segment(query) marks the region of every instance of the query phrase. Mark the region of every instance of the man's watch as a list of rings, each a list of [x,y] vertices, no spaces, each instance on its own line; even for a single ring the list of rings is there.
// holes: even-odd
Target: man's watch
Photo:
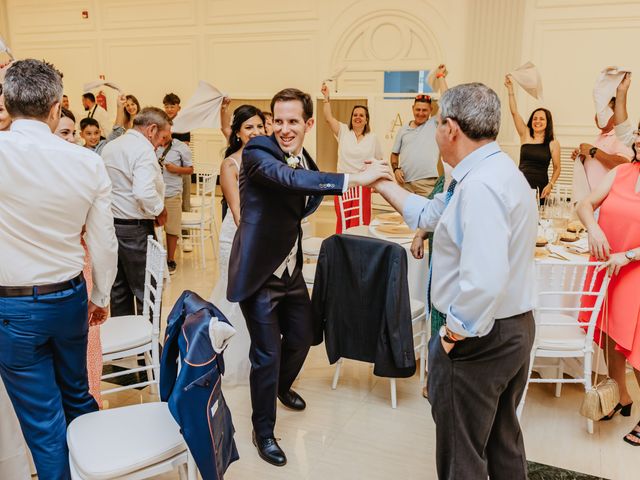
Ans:
[[[592,147],[591,149],[590,147],[589,153],[590,157],[594,158],[597,152],[598,148],[596,147]]]
[[[395,171],[400,169],[402,167],[397,166],[395,167],[393,167],[393,172],[395,172]]]
[[[628,260],[632,261],[636,260],[637,256],[637,252],[636,251],[632,249],[633,250],[627,250],[629,251],[625,252],[625,256]]]
[[[453,344],[457,343],[458,340],[449,335],[449,331],[445,325],[441,325],[439,332],[439,335],[446,343]]]

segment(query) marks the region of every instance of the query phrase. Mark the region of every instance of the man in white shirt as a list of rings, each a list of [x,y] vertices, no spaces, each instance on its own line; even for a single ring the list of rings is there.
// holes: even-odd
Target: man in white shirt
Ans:
[[[378,182],[375,187],[404,217],[409,226],[434,231],[434,248],[429,292],[435,310],[446,316],[446,325],[430,341],[428,391],[436,427],[436,452],[438,476],[442,479],[527,479],[526,460],[522,435],[515,411],[526,385],[530,352],[534,338],[534,247],[537,224],[537,209],[528,184],[513,162],[495,142],[500,125],[500,102],[495,92],[482,84],[474,83],[452,87],[441,98],[436,137],[444,161],[453,167],[451,183],[447,191],[429,200],[408,192],[391,182]]]
[[[62,94],[62,77],[51,65],[35,60],[20,60],[9,66],[4,83],[5,106],[13,119],[10,131],[0,135],[0,296],[0,372],[41,479],[70,479],[65,426],[75,418],[98,408],[88,389],[86,358],[88,324],[101,324],[107,317],[110,289],[115,276],[117,248],[110,202],[111,185],[101,158],[93,152],[68,142],[52,134],[59,122]],[[93,289],[90,300],[82,273],[85,255],[80,239],[84,225],[92,264]]]
[[[119,250],[117,275],[111,291],[111,316],[132,315],[136,313],[141,314],[143,301],[147,242],[147,235],[154,235],[154,224],[163,225],[167,217],[167,212],[164,206],[164,184],[161,170],[156,157],[155,148],[167,142],[171,134],[170,130],[171,122],[165,112],[155,107],[146,107],[139,112],[134,119],[133,126],[127,133],[107,144],[102,151],[102,157],[112,183],[112,207]]]
[[[91,93],[85,93],[82,97],[82,102],[84,110],[87,112],[86,118],[94,118],[99,124],[101,130],[101,134],[104,138],[111,129],[112,125],[111,126],[110,116],[108,112],[96,102],[95,94]]]

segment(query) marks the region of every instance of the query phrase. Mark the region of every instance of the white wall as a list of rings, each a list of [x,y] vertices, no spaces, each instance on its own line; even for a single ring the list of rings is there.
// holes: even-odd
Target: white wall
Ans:
[[[102,74],[137,96],[143,105],[159,105],[164,94],[173,90],[186,101],[201,78],[238,98],[270,98],[275,91],[291,85],[318,95],[321,80],[343,63],[349,66],[334,97],[368,97],[372,112],[372,124],[388,150],[394,138],[390,128],[397,114],[405,121],[410,119],[409,102],[382,101],[383,70],[432,68],[440,62],[448,63],[450,84],[474,80],[486,82],[506,100],[503,74],[530,59],[540,67],[545,89],[544,105],[552,111],[561,145],[573,145],[594,135],[591,89],[598,71],[608,64],[625,64],[640,72],[640,56],[635,54],[640,16],[640,2],[620,0],[400,0],[243,0],[0,0],[0,29],[18,57],[46,58],[64,72],[65,90],[70,97],[72,109],[80,113],[82,84]],[[220,135],[211,131],[198,134],[198,160],[215,161],[223,144]],[[505,105],[500,143],[516,157],[518,152],[517,138]],[[538,103],[521,92],[517,95],[523,116],[528,114]],[[633,104],[635,87],[631,94],[631,115],[635,120],[640,112]],[[306,144],[312,152],[316,149],[313,134]],[[82,20],[81,11],[87,10],[90,18]]]

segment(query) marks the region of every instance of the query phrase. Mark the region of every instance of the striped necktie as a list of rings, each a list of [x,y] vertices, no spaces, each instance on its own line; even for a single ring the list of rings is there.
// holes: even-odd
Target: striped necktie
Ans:
[[[431,310],[432,309],[431,296],[432,272],[433,260],[433,252],[429,268],[429,278],[427,292],[427,308]],[[445,200],[445,210],[448,205],[452,197],[457,184],[457,181],[453,178],[447,190]]]

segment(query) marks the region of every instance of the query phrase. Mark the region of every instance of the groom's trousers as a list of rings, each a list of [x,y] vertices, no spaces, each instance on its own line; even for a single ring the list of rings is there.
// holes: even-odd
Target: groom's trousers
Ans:
[[[274,436],[277,394],[287,392],[301,370],[313,340],[311,306],[308,291],[302,275],[302,269],[298,265],[290,276],[286,268],[282,278],[272,275],[260,289],[246,300],[240,302],[241,309],[246,320],[251,340],[250,355],[251,366],[250,381],[252,408],[252,422],[256,435],[263,438]]]

